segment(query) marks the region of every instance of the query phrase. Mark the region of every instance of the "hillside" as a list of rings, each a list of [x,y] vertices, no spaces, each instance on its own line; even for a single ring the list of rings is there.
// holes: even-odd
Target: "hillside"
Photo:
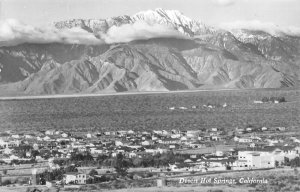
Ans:
[[[178,11],[157,9],[153,11],[140,12],[132,16],[121,16],[108,19],[90,20],[77,19],[55,23],[54,26],[59,30],[70,29],[79,27],[99,39],[103,39],[104,43],[94,45],[88,44],[68,44],[59,42],[37,43],[28,42],[10,46],[0,46],[0,81],[1,95],[22,94],[32,95],[55,94],[111,92],[136,91],[159,91],[214,88],[270,88],[299,87],[300,51],[300,38],[283,34],[275,36],[262,31],[241,30],[229,31],[215,29],[204,24],[186,17]],[[111,30],[119,30],[123,27],[135,27],[135,23],[141,21],[147,23],[147,27],[155,25],[170,27],[182,35],[174,34],[169,36],[163,33],[155,34],[151,30],[137,34],[127,42],[115,42]],[[149,36],[141,37],[143,33]]]

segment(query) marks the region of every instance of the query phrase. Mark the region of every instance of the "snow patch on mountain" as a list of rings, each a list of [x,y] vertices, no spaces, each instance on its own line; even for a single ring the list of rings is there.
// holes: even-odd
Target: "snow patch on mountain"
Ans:
[[[243,29],[255,31],[263,31],[270,34],[274,36],[281,36],[282,34],[294,36],[300,36],[300,28],[298,27],[289,26],[287,27],[279,26],[273,23],[269,22],[262,22],[258,20],[253,20],[251,21],[238,21],[226,23],[221,24],[220,27],[226,30],[232,31],[233,30],[238,30]]]

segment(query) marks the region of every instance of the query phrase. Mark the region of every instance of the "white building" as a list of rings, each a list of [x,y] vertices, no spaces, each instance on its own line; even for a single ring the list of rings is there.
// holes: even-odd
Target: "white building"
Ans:
[[[86,174],[74,172],[69,172],[71,173],[66,173],[64,176],[65,184],[86,184],[87,176]]]
[[[242,137],[241,138],[236,136],[234,137],[234,141],[242,143],[252,143],[253,141],[253,139],[252,138]]]
[[[239,151],[238,153],[238,157],[237,166],[244,167],[267,168],[270,167],[275,167],[275,161],[278,161],[279,163],[283,162],[285,157],[291,159],[293,159],[299,156],[299,152],[298,148],[293,147],[289,146],[275,147],[276,146],[272,147],[268,147],[259,149],[253,149],[256,151],[249,150],[243,151]]]
[[[270,168],[275,167],[275,160],[274,156],[270,154],[253,151],[239,151],[238,154],[237,166],[241,167],[256,168]]]
[[[55,134],[55,130],[48,130],[44,133],[47,135],[54,135]]]

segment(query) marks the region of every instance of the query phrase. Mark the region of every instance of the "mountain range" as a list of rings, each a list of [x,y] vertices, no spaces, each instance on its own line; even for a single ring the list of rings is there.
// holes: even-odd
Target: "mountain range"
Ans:
[[[104,39],[103,43],[97,44],[50,42],[27,42],[16,45],[7,46],[0,46],[0,95],[32,95],[88,93],[135,91],[162,91],[192,89],[208,89],[225,88],[232,89],[299,87],[300,51],[300,37],[281,33],[275,35],[262,31],[243,29],[236,29],[228,31],[208,26],[201,22],[188,18],[178,11],[172,10],[155,9],[138,13],[132,16],[123,16],[106,19],[78,19],[56,22],[52,25],[59,31],[67,29],[79,28],[94,36],[98,39]],[[175,32],[171,36],[170,31],[164,29],[171,29]],[[115,35],[113,39],[111,34]]]

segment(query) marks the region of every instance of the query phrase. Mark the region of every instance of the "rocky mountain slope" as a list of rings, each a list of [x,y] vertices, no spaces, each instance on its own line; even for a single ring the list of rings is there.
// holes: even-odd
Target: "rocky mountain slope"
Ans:
[[[184,34],[188,36],[193,36],[195,35],[212,33],[216,30],[214,28],[207,26],[203,23],[189,18],[184,15],[180,12],[176,10],[166,10],[159,8],[158,9],[145,11],[137,13],[131,16],[126,16],[128,15],[122,16],[114,17],[106,19],[76,19],[64,21],[56,22],[54,23],[55,27],[60,29],[69,28],[80,27],[88,31],[96,34],[100,32],[104,33],[108,31],[112,26],[120,26],[126,24],[131,24],[140,21],[150,24],[160,24],[172,27]]]
[[[28,43],[7,47],[0,47],[0,95],[17,94],[26,94],[31,95],[52,94],[87,93],[132,91],[160,91],[209,88],[268,88],[291,87],[299,86],[300,52],[300,38],[286,35],[274,36],[262,31],[252,31],[243,29],[230,32],[209,27],[200,22],[188,18],[177,11],[172,11],[157,9],[153,11],[140,12],[132,16],[124,16],[98,20],[73,20],[54,23],[58,29],[80,27],[99,38],[98,34],[105,33],[113,26],[120,26],[142,20],[149,24],[158,24],[171,27],[183,34],[187,38],[154,38],[121,43],[94,45],[75,45],[58,43],[36,44]]]

